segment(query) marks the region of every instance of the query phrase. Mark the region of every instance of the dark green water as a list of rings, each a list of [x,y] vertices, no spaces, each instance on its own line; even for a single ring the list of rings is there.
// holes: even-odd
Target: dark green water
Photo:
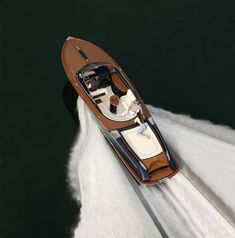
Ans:
[[[187,113],[196,118],[204,118],[220,124],[227,124],[235,129],[235,67],[235,2],[231,0],[224,1],[220,0],[188,0],[174,1],[170,0],[150,1],[74,1],[22,1],[3,3],[0,31],[1,54],[0,105],[0,238],[71,237],[71,231],[76,222],[79,209],[71,199],[66,180],[66,169],[69,151],[77,131],[77,127],[72,121],[63,103],[62,92],[66,79],[60,60],[60,51],[63,43],[68,35],[86,39],[98,45],[112,55],[128,74],[146,102],[179,113]]]

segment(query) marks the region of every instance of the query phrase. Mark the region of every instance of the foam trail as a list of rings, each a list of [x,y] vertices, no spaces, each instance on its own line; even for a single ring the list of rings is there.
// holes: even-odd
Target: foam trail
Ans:
[[[74,232],[74,238],[91,237],[162,237],[154,225],[153,221],[157,224],[163,237],[235,237],[235,232],[233,228],[199,191],[202,183],[197,183],[198,187],[193,186],[189,180],[197,176],[213,191],[212,195],[216,194],[226,201],[227,207],[233,207],[234,203],[211,182],[210,178],[215,178],[215,166],[211,169],[211,161],[214,157],[213,146],[217,146],[218,155],[222,156],[221,151],[228,153],[233,152],[233,133],[228,129],[219,128],[218,130],[227,131],[220,140],[220,135],[211,130],[218,127],[193,120],[187,117],[174,115],[163,110],[150,107],[151,112],[164,136],[173,152],[179,156],[184,165],[183,170],[184,174],[186,165],[194,171],[187,178],[181,173],[163,184],[151,187],[139,186],[133,183],[134,188],[143,204],[139,200],[129,182],[122,170],[118,161],[99,130],[83,102],[79,98],[78,105],[81,128],[80,134],[71,154],[69,166],[69,180],[76,199],[82,203],[81,214],[81,220]],[[221,180],[231,179],[233,170],[226,166],[222,168],[229,176]],[[231,185],[225,186],[224,190],[228,193],[227,189],[233,188],[231,180],[226,181]],[[221,166],[218,156],[216,159],[217,166]],[[151,220],[144,207],[146,207],[153,220]],[[234,165],[235,161],[231,161],[230,167]],[[201,162],[205,167],[200,167]],[[234,190],[228,192],[233,194]]]
[[[185,175],[217,208],[234,226],[235,223],[235,170],[235,131],[223,126],[217,126],[205,121],[192,119],[187,116],[173,114],[162,109],[158,109],[153,107],[149,107],[150,110],[158,124],[161,131],[168,144],[176,156],[180,159],[183,166],[182,170]]]
[[[173,178],[157,186],[147,187],[138,187],[140,195],[144,197],[146,205],[150,206],[151,212],[158,220],[164,228],[169,237],[180,237],[178,238],[186,237],[209,237],[213,238],[228,237],[235,237],[235,231],[233,228],[224,218],[203,196],[183,175],[181,172]]]
[[[69,166],[69,176],[70,184],[74,192],[74,196],[79,200],[81,199],[82,204],[79,224],[74,233],[74,238],[107,237],[135,237],[139,238],[148,237],[161,237],[161,235],[148,214],[129,182],[122,170],[117,159],[114,157],[113,152],[110,148],[87,109],[82,100],[78,99],[78,107],[80,122],[80,134],[71,154]]]

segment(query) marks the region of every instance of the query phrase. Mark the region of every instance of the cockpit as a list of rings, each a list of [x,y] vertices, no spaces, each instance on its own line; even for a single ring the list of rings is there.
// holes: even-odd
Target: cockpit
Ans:
[[[134,104],[137,100],[130,86],[123,76],[121,72],[115,67],[113,65],[102,62],[87,65],[78,72],[77,77],[80,82],[86,91],[93,101],[101,111],[103,115],[112,120],[117,121],[125,121],[134,118],[139,111],[138,107]],[[132,111],[133,107],[136,110]]]

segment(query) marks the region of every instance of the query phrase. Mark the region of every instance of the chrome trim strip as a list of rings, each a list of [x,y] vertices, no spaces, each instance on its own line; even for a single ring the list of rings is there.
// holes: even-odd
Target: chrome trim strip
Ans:
[[[166,156],[169,163],[171,160],[168,150],[166,150]]]
[[[116,139],[121,137],[120,133],[117,131],[119,130],[115,130],[110,132],[112,136]]]
[[[140,160],[139,163],[142,167],[143,169],[147,170],[147,168]]]

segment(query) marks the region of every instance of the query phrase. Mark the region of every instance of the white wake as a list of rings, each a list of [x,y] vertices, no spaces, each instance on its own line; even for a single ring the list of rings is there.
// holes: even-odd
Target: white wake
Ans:
[[[80,125],[80,133],[71,153],[69,165],[69,181],[75,198],[82,204],[79,224],[74,232],[74,238],[91,237],[177,237],[235,237],[235,231],[232,226],[235,204],[233,199],[235,191],[234,187],[235,171],[235,141],[234,132],[228,128],[218,127],[201,121],[197,121],[187,117],[172,114],[163,110],[150,107],[149,108],[174,155],[178,157],[183,167],[180,173],[173,178],[159,185],[150,187],[140,186],[134,183],[121,164],[99,130],[94,120],[91,116],[82,100],[78,99],[78,106]],[[220,214],[224,212],[231,224]]]
[[[82,100],[78,100],[78,107],[80,122],[80,131],[77,142],[75,144],[71,155],[69,167],[69,179],[76,198],[82,204],[79,224],[74,233],[74,237],[79,238],[86,238],[123,237],[148,238],[161,236],[147,212],[137,196],[123,172],[118,161],[113,154],[113,152],[107,143],[87,109]]]
[[[235,159],[235,131],[227,127],[213,125],[212,123],[200,120],[194,120],[187,116],[177,115],[166,111],[162,109],[158,109],[153,107],[149,107],[150,111],[153,115],[164,137],[169,145],[175,156],[179,158],[182,165],[182,171],[189,180],[194,183],[197,188],[206,195],[209,200],[229,219],[231,223],[235,224]]]

